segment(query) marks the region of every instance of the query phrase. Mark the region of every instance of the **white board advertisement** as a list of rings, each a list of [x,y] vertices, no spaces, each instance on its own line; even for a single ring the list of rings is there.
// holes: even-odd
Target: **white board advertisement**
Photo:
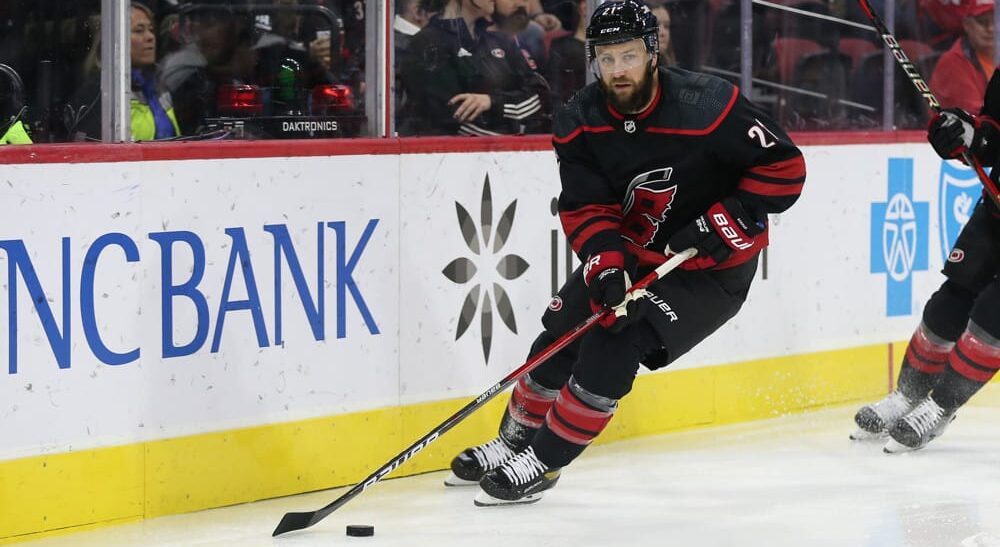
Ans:
[[[573,267],[554,209],[560,185],[552,152],[497,152],[5,166],[0,178],[0,197],[9,209],[0,232],[0,261],[6,274],[0,299],[0,351],[8,365],[0,384],[0,459],[132,442],[478,394],[524,362],[548,300]],[[967,169],[941,162],[924,144],[806,147],[808,177],[801,200],[789,211],[772,218],[771,243],[743,312],[671,368],[705,366],[906,339],[918,321],[923,303],[940,282],[945,253],[979,192]]]

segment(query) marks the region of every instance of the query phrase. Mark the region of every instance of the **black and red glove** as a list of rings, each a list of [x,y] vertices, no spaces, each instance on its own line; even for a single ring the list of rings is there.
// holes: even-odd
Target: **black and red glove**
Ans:
[[[969,151],[984,161],[993,162],[993,157],[984,158],[994,153],[996,146],[991,146],[996,139],[1000,137],[1000,127],[997,122],[986,116],[974,116],[959,108],[949,108],[936,113],[929,122],[927,138],[937,154],[944,159],[955,159],[960,157],[965,151]]]
[[[755,243],[755,236],[763,232],[764,225],[747,212],[741,203],[735,197],[728,197],[708,208],[707,212],[676,232],[668,241],[668,247],[676,253],[692,247],[698,250],[698,258],[705,267],[710,267],[725,261],[734,251],[751,249]]]
[[[619,332],[638,319],[640,312],[637,299],[628,297],[627,291],[631,286],[631,279],[634,274],[634,260],[627,260],[625,253],[618,251],[603,251],[589,256],[584,266],[584,280],[587,286],[592,310],[596,312],[605,307],[614,308],[614,313],[608,314],[599,324],[613,332]]]

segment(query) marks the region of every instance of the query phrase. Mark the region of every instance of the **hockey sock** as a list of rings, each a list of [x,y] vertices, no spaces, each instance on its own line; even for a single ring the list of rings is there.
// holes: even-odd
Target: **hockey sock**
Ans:
[[[564,467],[583,452],[586,447],[600,434],[610,421],[619,401],[591,393],[583,388],[572,377],[559,393],[554,405],[550,409],[541,428],[531,443],[540,461],[551,467]]]
[[[937,404],[948,411],[953,411],[963,405],[990,380],[1000,369],[1000,341],[986,332],[971,320],[967,329],[959,339],[953,350],[949,355],[949,369],[942,380],[933,391],[932,397]]]
[[[527,446],[536,432],[542,425],[546,415],[559,394],[559,390],[546,388],[533,380],[529,373],[519,379],[511,395],[503,418],[501,422],[499,434],[509,444],[519,450]]]
[[[927,396],[939,380],[946,367],[949,354],[956,343],[944,339],[931,332],[925,323],[921,323],[912,336],[906,351],[898,380],[898,388],[900,392],[912,401],[921,400]]]

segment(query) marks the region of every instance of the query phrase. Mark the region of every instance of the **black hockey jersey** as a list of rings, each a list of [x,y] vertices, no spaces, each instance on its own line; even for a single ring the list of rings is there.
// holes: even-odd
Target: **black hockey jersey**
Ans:
[[[554,117],[553,143],[559,162],[562,190],[559,200],[560,218],[571,245],[582,259],[603,250],[629,250],[648,266],[662,263],[667,242],[673,234],[727,196],[736,196],[755,218],[766,224],[767,214],[784,211],[798,199],[805,180],[805,164],[800,151],[774,121],[739,93],[738,87],[716,77],[675,68],[659,69],[660,87],[650,106],[638,115],[622,115],[608,104],[599,83],[592,83],[576,94]],[[736,252],[715,268],[728,268],[752,259],[767,243],[766,228],[750,250]],[[708,267],[694,258],[681,267]]]
[[[551,106],[548,86],[544,79],[530,68],[517,45],[504,34],[485,31],[491,23],[484,18],[477,21],[477,37],[473,39],[462,19],[442,19],[436,16],[411,40],[399,79],[405,90],[407,101],[398,123],[400,135],[496,135],[526,133],[547,133],[550,127]],[[462,93],[480,93],[490,95],[492,108],[475,120],[462,124],[453,117],[456,106],[447,105],[450,98]]]

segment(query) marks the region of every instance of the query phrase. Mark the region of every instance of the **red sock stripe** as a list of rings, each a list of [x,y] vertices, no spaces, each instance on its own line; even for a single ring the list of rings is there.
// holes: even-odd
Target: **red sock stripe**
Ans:
[[[611,421],[612,412],[596,410],[587,406],[569,391],[568,387],[564,387],[546,417],[545,423],[550,430],[558,436],[572,443],[580,445],[588,445],[607,425]]]
[[[508,409],[512,418],[520,424],[533,428],[539,428],[556,398],[548,398],[530,389],[523,376],[516,385],[508,404]]]
[[[982,383],[988,382],[1000,369],[1000,348],[993,347],[983,342],[966,330],[959,340],[954,351],[950,355],[949,363],[954,370],[963,376],[971,380]]]
[[[907,348],[905,358],[914,369],[928,374],[938,374],[943,373],[951,347],[933,344],[927,337],[921,325],[914,333]]]
[[[948,358],[948,354],[941,354],[941,361],[926,359],[912,343],[907,349],[905,356],[908,363],[915,369],[922,372],[930,374],[939,374],[943,372]]]

